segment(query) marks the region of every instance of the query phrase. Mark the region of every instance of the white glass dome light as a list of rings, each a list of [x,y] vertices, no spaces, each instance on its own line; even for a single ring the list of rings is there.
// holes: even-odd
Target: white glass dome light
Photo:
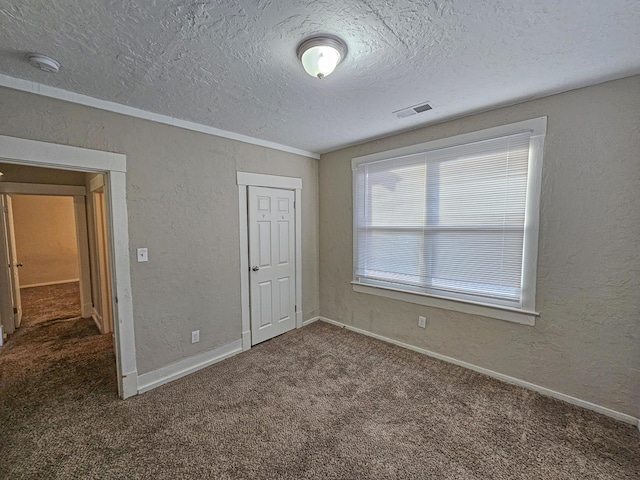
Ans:
[[[298,56],[306,72],[310,75],[321,79],[331,74],[346,55],[347,51],[346,45],[338,38],[327,36],[317,36],[303,41],[298,48]]]

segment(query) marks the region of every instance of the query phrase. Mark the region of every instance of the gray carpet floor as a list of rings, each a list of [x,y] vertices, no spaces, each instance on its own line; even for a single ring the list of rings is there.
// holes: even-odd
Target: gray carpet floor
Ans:
[[[22,325],[29,326],[46,321],[76,317],[80,317],[81,313],[79,282],[70,282],[61,284],[26,288],[21,288],[21,293],[23,313]]]
[[[100,336],[90,320],[75,319],[46,321],[24,328],[0,354],[0,479],[500,479],[640,479],[640,441],[635,427],[410,351],[320,322],[270,340],[230,359],[126,401],[117,400],[113,350],[109,336]]]

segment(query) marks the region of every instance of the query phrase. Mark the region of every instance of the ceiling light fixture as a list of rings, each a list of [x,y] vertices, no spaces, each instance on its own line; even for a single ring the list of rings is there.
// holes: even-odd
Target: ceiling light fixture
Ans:
[[[60,63],[56,60],[46,55],[35,53],[29,53],[27,56],[29,63],[36,68],[49,73],[58,73],[60,67]]]
[[[322,79],[332,73],[339,63],[345,58],[347,51],[346,44],[339,38],[327,35],[322,35],[310,38],[302,42],[299,46],[297,51],[298,57],[307,73],[312,76]]]

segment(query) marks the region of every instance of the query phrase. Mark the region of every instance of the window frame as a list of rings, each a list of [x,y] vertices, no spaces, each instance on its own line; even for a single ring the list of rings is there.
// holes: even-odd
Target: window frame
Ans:
[[[418,144],[358,157],[352,158],[353,248],[352,284],[354,292],[371,294],[417,304],[478,315],[533,326],[539,313],[535,310],[539,226],[543,152],[548,118],[545,116]],[[405,289],[388,283],[371,281],[362,282],[356,277],[358,244],[357,203],[358,199],[357,170],[358,166],[364,163],[371,163],[418,154],[434,150],[515,134],[524,132],[530,132],[526,203],[525,213],[522,276],[522,306],[518,307],[483,302],[473,299],[457,298]]]

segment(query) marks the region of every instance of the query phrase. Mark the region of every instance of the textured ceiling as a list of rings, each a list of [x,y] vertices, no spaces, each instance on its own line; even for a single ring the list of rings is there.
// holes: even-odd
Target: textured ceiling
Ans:
[[[4,0],[0,6],[0,73],[313,152],[324,152],[372,138],[461,115],[604,81],[640,73],[640,2],[628,0],[484,0],[333,0],[211,1],[197,0]],[[321,32],[339,36],[348,44],[348,56],[332,75],[320,81],[305,74],[296,56],[296,47],[304,38]],[[24,55],[31,50],[56,57],[64,65],[58,75],[46,74],[27,65]],[[391,112],[429,100],[435,109],[400,120]]]

